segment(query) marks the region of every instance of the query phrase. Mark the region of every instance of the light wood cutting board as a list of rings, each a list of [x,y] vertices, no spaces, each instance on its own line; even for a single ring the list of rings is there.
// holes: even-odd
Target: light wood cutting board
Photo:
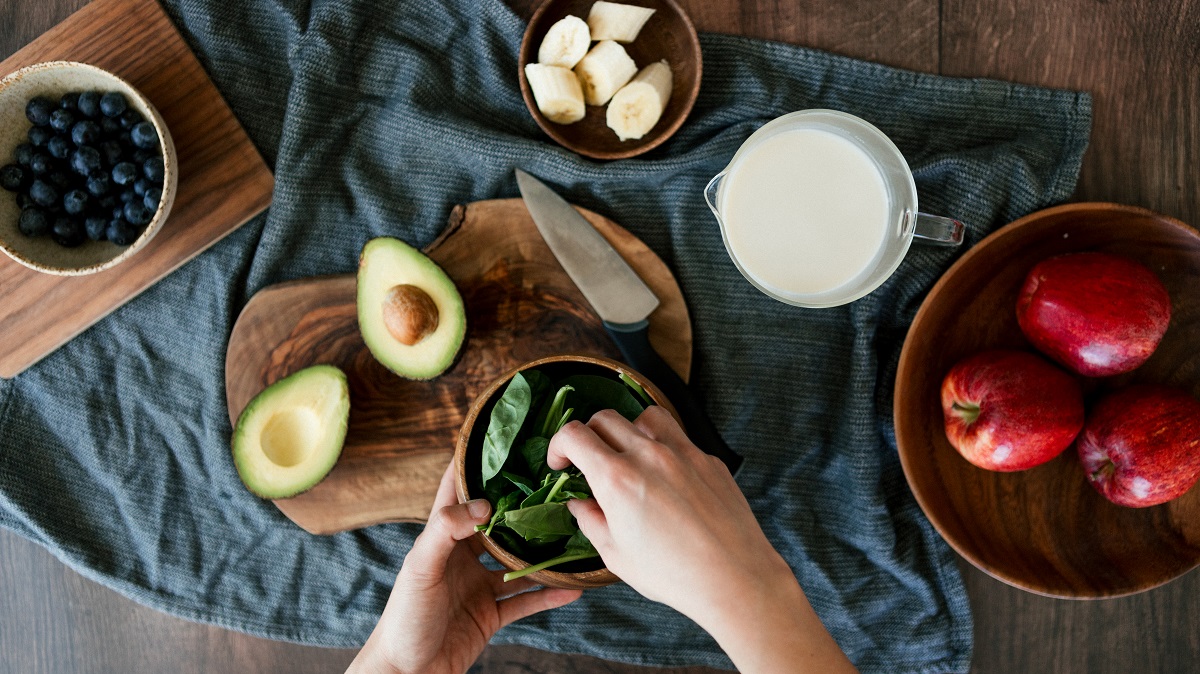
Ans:
[[[165,119],[179,156],[179,184],[172,210],[163,228],[145,248],[113,269],[83,277],[60,277],[32,271],[0,253],[0,335],[4,335],[4,348],[0,350],[0,377],[12,378],[264,210],[271,202],[274,182],[270,170],[173,24],[155,0],[95,0],[0,63],[0,78],[26,65],[53,60],[75,60],[101,67],[129,81],[151,101]]]
[[[413,382],[396,376],[375,361],[360,338],[356,315],[354,274],[301,280],[274,285],[257,293],[244,308],[233,329],[226,357],[226,390],[231,423],[235,421],[249,400],[269,384],[312,364],[336,364],[347,373],[351,391],[351,414],[346,442],[339,462],[327,478],[308,492],[274,502],[286,516],[310,533],[327,534],[385,522],[426,520],[441,476],[451,459],[459,428],[473,399],[498,376],[521,363],[552,354],[575,353],[621,358],[594,312],[543,241],[521,199],[476,202],[454,208],[445,231],[425,250],[457,284],[467,308],[468,328],[464,349],[453,367],[433,382]],[[650,318],[650,343],[686,382],[691,366],[692,333],[687,309],[679,287],[668,268],[644,243],[614,223],[590,211],[578,209],[634,268],[662,302]]]

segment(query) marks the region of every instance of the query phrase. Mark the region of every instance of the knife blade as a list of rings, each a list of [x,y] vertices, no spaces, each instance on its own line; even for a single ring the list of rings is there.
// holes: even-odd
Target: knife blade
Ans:
[[[688,387],[651,347],[648,337],[649,316],[659,304],[659,300],[631,267],[579,212],[541,181],[520,169],[515,169],[519,189],[535,224],[558,261],[597,313],[628,364],[658,386],[676,408],[688,436],[700,449],[721,459],[733,474],[737,474],[744,459],[727,446]]]

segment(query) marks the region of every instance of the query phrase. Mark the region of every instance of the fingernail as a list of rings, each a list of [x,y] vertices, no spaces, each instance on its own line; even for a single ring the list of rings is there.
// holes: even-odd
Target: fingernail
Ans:
[[[468,511],[473,518],[479,519],[484,517],[490,513],[490,505],[488,501],[484,499],[475,499],[467,503]]]

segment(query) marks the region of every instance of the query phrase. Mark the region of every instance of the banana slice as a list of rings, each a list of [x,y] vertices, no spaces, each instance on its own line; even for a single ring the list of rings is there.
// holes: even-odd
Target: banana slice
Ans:
[[[606,123],[622,141],[630,139],[640,139],[655,126],[667,104],[672,88],[672,74],[668,62],[664,60],[645,67],[627,84],[614,95],[606,110]]]
[[[570,124],[581,120],[585,113],[584,99],[579,80],[574,72],[566,68],[537,63],[525,65],[525,73],[538,108],[550,121],[561,124]]]
[[[655,10],[637,6],[608,2],[601,0],[593,4],[587,20],[592,40],[611,40],[624,43],[632,42]]]
[[[541,64],[572,69],[586,54],[592,38],[588,24],[582,19],[576,16],[567,16],[551,26],[539,47],[538,60]]]
[[[621,45],[613,41],[608,40],[597,43],[574,68],[581,84],[586,103],[590,105],[603,105],[637,73],[637,66]]]

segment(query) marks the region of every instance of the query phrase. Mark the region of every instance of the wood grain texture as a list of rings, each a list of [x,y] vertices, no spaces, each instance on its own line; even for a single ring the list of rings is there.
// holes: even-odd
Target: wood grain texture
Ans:
[[[179,158],[179,183],[173,208],[161,231],[136,255],[115,268],[86,277],[59,277],[32,271],[5,256],[0,256],[0,333],[5,335],[6,348],[0,351],[0,376],[10,379],[265,209],[271,201],[274,177],[188,47],[155,0],[96,0],[0,63],[0,77],[32,63],[53,60],[73,60],[93,64],[126,79],[151,101],[168,124]]]
[[[1166,582],[1200,565],[1200,488],[1155,508],[1128,508],[1112,505],[1087,483],[1073,447],[1048,463],[1026,471],[1003,473],[979,469],[965,461],[945,439],[940,393],[942,378],[957,361],[992,347],[1032,350],[1017,324],[1015,307],[1019,290],[1030,268],[1052,255],[1097,250],[1123,255],[1147,266],[1164,282],[1172,301],[1172,319],[1166,334],[1151,358],[1130,374],[1084,381],[1089,402],[1131,383],[1165,383],[1200,394],[1200,234],[1182,223],[1142,209],[1105,204],[1070,204],[1030,215],[989,236],[960,259],[929,293],[909,332],[899,366],[895,394],[896,435],[903,467],[917,500],[944,538],[961,554],[992,576],[1034,592],[1066,598],[1095,598],[1131,594]]]
[[[520,363],[565,352],[620,358],[597,316],[546,246],[521,199],[478,202],[456,208],[445,231],[425,251],[455,281],[466,305],[468,330],[463,350],[452,368],[431,382],[414,382],[398,377],[376,362],[362,341],[357,322],[354,275],[289,282],[264,289],[247,304],[234,327],[226,356],[226,391],[231,421],[235,420],[250,399],[269,384],[311,364],[328,363],[342,367],[350,381],[352,407],[347,438],[339,462],[327,478],[308,492],[275,503],[291,519],[310,533],[327,534],[384,522],[425,521],[469,406],[497,377]],[[682,293],[666,265],[642,242],[601,215],[579,209],[643,278],[662,303],[650,316],[650,340],[665,360],[686,380],[691,364],[691,328]]]
[[[1197,109],[1195,52],[1197,0],[1148,2],[1106,2],[1094,0],[939,0],[679,0],[699,30],[778,40],[927,72],[1012,79],[1051,86],[1069,84],[1096,94],[1092,149],[1085,158],[1079,199],[1135,203],[1195,224],[1200,223],[1200,192],[1195,190],[1200,119]],[[133,603],[72,573],[35,545],[0,530],[0,673],[86,672],[96,674],[154,671],[205,672],[341,672],[353,654],[272,642],[205,626],[179,621]],[[972,674],[1174,674],[1199,671],[1200,633],[1192,616],[1200,615],[1200,573],[1192,572],[1162,587],[1133,596],[1099,601],[1064,601],[1039,596],[1005,585],[960,559],[960,565],[974,611],[975,639]],[[471,671],[475,674],[712,674],[716,670],[643,668],[516,647],[489,647]],[[84,4],[84,0],[10,0],[0,3],[0,55],[13,52]],[[525,18],[537,0],[506,0]]]
[[[538,62],[538,50],[549,28],[568,15],[586,19],[594,0],[547,0],[536,9],[524,34],[518,54],[518,81],[526,106],[541,129],[559,144],[585,156],[607,160],[628,158],[648,152],[668,139],[682,124],[690,112],[699,93],[702,71],[702,57],[698,36],[690,19],[675,0],[641,0],[640,5],[656,10],[633,42],[623,45],[639,68],[664,59],[670,64],[672,73],[672,93],[658,122],[643,138],[622,141],[606,123],[607,106],[586,106],[585,118],[568,126],[551,122],[538,110],[525,74],[525,64]]]

